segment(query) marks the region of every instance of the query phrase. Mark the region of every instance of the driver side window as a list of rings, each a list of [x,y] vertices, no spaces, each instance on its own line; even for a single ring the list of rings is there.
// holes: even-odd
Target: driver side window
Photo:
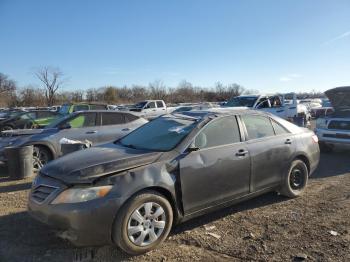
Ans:
[[[199,134],[195,137],[194,146],[200,149],[208,148],[218,146],[241,142],[239,128],[237,122],[236,117],[223,117],[217,120],[214,120],[201,130]]]

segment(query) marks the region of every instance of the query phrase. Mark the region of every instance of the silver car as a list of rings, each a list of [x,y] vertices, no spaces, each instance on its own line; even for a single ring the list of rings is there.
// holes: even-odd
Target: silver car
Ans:
[[[57,120],[43,129],[28,129],[5,131],[1,132],[0,145],[0,160],[6,162],[4,151],[5,147],[12,146],[17,146],[34,145],[34,168],[39,169],[48,162],[61,156],[61,147],[60,140],[63,138],[82,141],[87,140],[91,141],[93,145],[96,145],[115,140],[127,134],[137,128],[148,122],[148,121],[133,114],[128,112],[122,112],[97,110],[95,111],[80,111],[61,118]]]

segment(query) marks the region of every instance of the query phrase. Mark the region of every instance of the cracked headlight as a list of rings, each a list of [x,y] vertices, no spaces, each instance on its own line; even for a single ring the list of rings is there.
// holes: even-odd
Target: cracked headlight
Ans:
[[[52,202],[52,204],[74,203],[84,202],[103,197],[109,193],[113,186],[99,186],[101,187],[80,188],[71,188],[64,191],[57,196]]]

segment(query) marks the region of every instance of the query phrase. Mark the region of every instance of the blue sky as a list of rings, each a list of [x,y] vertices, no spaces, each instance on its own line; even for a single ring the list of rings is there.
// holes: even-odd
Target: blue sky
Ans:
[[[64,89],[84,89],[109,85],[118,86],[136,84],[146,85],[155,80],[162,80],[167,86],[176,86],[182,79],[201,86],[213,86],[215,82],[220,81],[225,84],[236,82],[249,89],[255,89],[261,92],[281,92],[318,90],[323,91],[339,85],[350,85],[350,0],[344,0],[214,0],[163,0],[87,1],[50,0],[35,1],[0,0],[0,72],[7,74],[21,86],[30,85],[40,85],[33,75],[36,68],[47,65],[59,67],[65,74],[68,79]]]

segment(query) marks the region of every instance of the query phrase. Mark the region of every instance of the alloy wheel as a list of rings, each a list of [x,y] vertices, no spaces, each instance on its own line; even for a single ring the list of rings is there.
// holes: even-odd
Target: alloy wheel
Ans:
[[[146,202],[133,211],[129,219],[127,226],[127,234],[130,241],[134,244],[142,247],[150,245],[159,239],[164,230],[167,221],[166,214],[163,208],[158,204],[154,202]]]
[[[49,162],[49,156],[46,151],[42,150],[38,147],[34,147],[33,150],[33,165],[34,171],[39,171],[45,164]]]

